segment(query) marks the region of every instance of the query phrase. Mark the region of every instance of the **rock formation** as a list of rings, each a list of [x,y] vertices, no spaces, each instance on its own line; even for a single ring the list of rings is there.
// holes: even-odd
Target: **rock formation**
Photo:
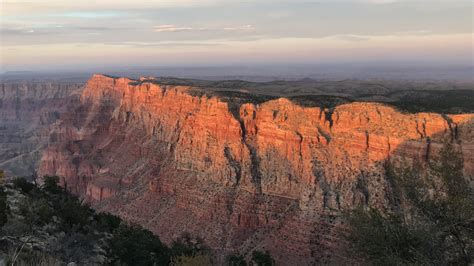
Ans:
[[[2,82],[0,90],[0,169],[5,169],[9,174],[17,176],[28,176],[35,172],[40,159],[42,150],[45,146],[49,136],[50,126],[59,118],[60,114],[66,110],[69,102],[72,98],[71,94],[80,90],[81,85],[77,83],[63,82],[49,82],[21,81],[19,82]]]
[[[237,252],[246,255],[255,249],[268,249],[278,261],[302,265],[336,259],[333,252],[341,246],[336,232],[341,226],[336,212],[362,204],[384,208],[389,207],[392,195],[384,167],[387,160],[396,161],[400,159],[423,162],[435,157],[445,138],[453,140],[464,155],[466,175],[474,176],[474,114],[444,115],[429,113],[402,113],[391,107],[376,103],[348,103],[333,108],[303,107],[283,97],[258,104],[239,99],[212,97],[200,92],[206,89],[162,84],[150,79],[135,80],[94,75],[87,84],[78,103],[56,123],[49,137],[49,145],[41,157],[40,174],[62,176],[62,184],[75,193],[91,200],[96,208],[118,214],[130,221],[140,223],[158,234],[168,244],[181,232],[186,231],[201,237],[219,254]]]

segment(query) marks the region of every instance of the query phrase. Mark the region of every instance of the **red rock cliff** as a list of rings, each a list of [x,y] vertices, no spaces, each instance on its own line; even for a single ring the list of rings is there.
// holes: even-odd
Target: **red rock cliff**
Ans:
[[[426,161],[435,156],[445,138],[453,139],[465,158],[465,173],[472,176],[474,172],[474,115],[404,114],[390,107],[374,103],[356,103],[337,106],[332,110],[315,107],[303,107],[283,98],[259,104],[248,103],[231,112],[233,103],[224,101],[216,97],[194,96],[195,88],[157,84],[151,81],[93,75],[81,96],[81,104],[61,119],[50,137],[50,145],[43,155],[40,166],[40,173],[64,177],[63,182],[71,191],[93,200],[97,208],[117,213],[129,220],[140,223],[159,234],[162,239],[169,242],[180,232],[187,231],[202,237],[212,247],[221,253],[236,251],[247,254],[254,248],[268,248],[278,260],[300,264],[320,262],[338,246],[332,238],[339,224],[330,210],[350,208],[362,203],[381,207],[390,205],[390,187],[383,166],[387,159],[396,159]]]

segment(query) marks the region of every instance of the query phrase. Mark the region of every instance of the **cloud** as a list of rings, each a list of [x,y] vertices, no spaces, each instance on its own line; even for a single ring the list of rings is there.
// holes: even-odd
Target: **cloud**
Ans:
[[[429,30],[412,30],[410,31],[404,31],[396,32],[393,34],[400,35],[426,35],[433,34],[433,31]]]
[[[59,14],[57,15],[60,16],[72,18],[83,18],[87,19],[104,18],[116,17],[122,14],[118,12],[113,12],[107,11],[109,12],[103,11],[94,12],[88,11],[90,12],[67,12]]]
[[[152,29],[156,32],[173,32],[194,31],[251,31],[256,30],[254,26],[249,24],[240,26],[232,27],[213,28],[209,27],[200,27],[182,26],[178,26],[170,24],[166,24],[162,25],[157,25]]]
[[[158,1],[154,0],[137,0],[133,1],[125,0],[2,0],[2,13],[7,14],[24,14],[25,11],[34,12],[43,12],[47,13],[52,12],[60,12],[65,10],[69,10],[73,12],[79,11],[96,10],[108,10],[112,9],[119,10],[124,10],[140,8],[180,8],[214,6],[226,3],[221,0],[162,0]]]
[[[167,25],[159,25],[154,27],[154,31],[157,32],[173,32],[188,31],[197,30],[195,31],[204,30],[204,28],[183,27],[178,26],[174,25],[171,25],[165,24]]]
[[[399,2],[399,0],[365,0],[360,2],[365,2],[371,4],[387,4]]]
[[[296,4],[319,3],[340,3],[373,4],[384,4],[400,2],[405,3],[435,3],[470,2],[470,0],[136,0],[132,1],[128,0],[2,0],[2,7],[4,14],[24,14],[25,11],[38,12],[48,12],[62,10],[80,11],[91,10],[125,10],[141,8],[146,9],[188,8],[199,7],[226,6],[233,4],[265,4],[269,5],[276,4]]]
[[[223,30],[228,31],[251,31],[255,30],[255,27],[252,25],[242,25],[244,26],[234,27],[227,27],[223,28]]]
[[[0,31],[2,47],[18,46],[36,56],[40,46],[45,49],[45,58],[56,58],[57,49],[68,50],[72,56],[82,55],[71,43],[81,43],[90,47],[103,44],[108,47],[100,51],[83,49],[98,58],[112,54],[108,48],[117,49],[117,53],[129,51],[130,55],[152,53],[159,49],[163,54],[179,51],[206,53],[211,55],[227,49],[231,53],[254,53],[254,46],[261,47],[263,57],[271,49],[285,51],[287,56],[312,50],[314,46],[326,44],[329,48],[340,47],[338,52],[347,52],[343,55],[350,58],[359,47],[372,45],[375,51],[387,47],[404,47],[408,53],[416,45],[405,40],[431,40],[435,34],[446,36],[438,42],[425,41],[424,45],[428,47],[444,47],[445,51],[462,54],[453,50],[454,45],[445,45],[446,41],[456,40],[460,42],[465,40],[453,39],[452,34],[467,33],[472,34],[472,3],[461,0],[408,0],[204,0],[198,1],[184,0],[0,0]],[[28,62],[24,52],[9,52],[9,59],[24,58]],[[282,44],[287,38],[293,41]],[[306,40],[311,40],[311,45],[306,45]]]
[[[384,34],[363,35],[355,34],[342,34],[326,36],[321,38],[326,38],[345,41],[354,42],[370,41],[370,40],[378,38],[396,37],[403,38],[401,37],[420,36],[428,36],[437,35],[432,32],[427,30],[415,30],[411,31],[403,31]]]
[[[226,45],[222,43],[206,42],[118,42],[116,43],[109,43],[112,45],[117,45],[135,47],[157,47],[161,46],[170,47],[187,47],[208,46],[219,46]]]
[[[10,36],[18,36],[33,35],[33,34],[37,35],[42,34],[40,35],[45,35],[50,33],[49,31],[41,30],[37,30],[30,28],[0,28],[0,33],[1,35]]]
[[[38,26],[32,25],[21,25],[17,26],[13,25],[3,25],[0,28],[0,34],[5,35],[15,36],[30,35],[47,35],[62,34],[60,35],[69,34],[80,34],[94,32],[104,32],[129,30],[128,28],[120,27],[113,28],[109,27],[99,26],[85,26],[45,25]]]
[[[368,41],[372,38],[370,37],[377,37],[375,36],[356,35],[354,34],[345,34],[343,35],[338,35],[330,36],[328,37],[334,39],[339,40],[353,42],[357,42]]]

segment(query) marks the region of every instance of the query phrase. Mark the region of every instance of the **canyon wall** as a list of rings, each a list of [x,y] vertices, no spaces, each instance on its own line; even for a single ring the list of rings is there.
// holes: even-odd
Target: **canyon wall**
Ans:
[[[206,96],[199,92],[205,89],[159,84],[151,79],[134,80],[95,75],[87,83],[79,101],[53,125],[47,149],[43,152],[39,170],[41,175],[58,175],[69,190],[90,200],[96,208],[118,214],[126,219],[143,225],[159,235],[168,244],[184,231],[200,237],[219,254],[238,253],[247,255],[256,249],[268,249],[279,262],[301,265],[342,260],[338,255],[345,245],[336,233],[344,228],[338,216],[341,210],[361,205],[390,208],[393,198],[390,182],[385,173],[386,162],[403,160],[425,162],[436,156],[445,139],[452,141],[463,154],[466,175],[474,176],[474,115],[442,115],[430,113],[401,113],[393,108],[378,103],[354,103],[340,105],[334,108],[304,107],[284,98],[267,101],[259,104]]]
[[[0,169],[4,169],[9,175],[18,176],[31,176],[36,170],[43,150],[49,137],[50,127],[59,118],[61,113],[65,111],[74,93],[80,92],[82,84],[66,82],[22,81],[15,82],[2,82],[0,90]]]

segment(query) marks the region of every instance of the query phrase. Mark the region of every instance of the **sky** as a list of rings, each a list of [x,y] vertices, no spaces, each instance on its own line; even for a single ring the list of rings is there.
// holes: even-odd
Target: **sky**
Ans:
[[[53,69],[122,66],[193,66],[271,64],[311,64],[369,62],[382,62],[397,64],[420,63],[435,65],[451,64],[473,66],[473,0],[310,0],[135,0],[1,0],[0,29],[1,46],[0,55],[1,71]]]

